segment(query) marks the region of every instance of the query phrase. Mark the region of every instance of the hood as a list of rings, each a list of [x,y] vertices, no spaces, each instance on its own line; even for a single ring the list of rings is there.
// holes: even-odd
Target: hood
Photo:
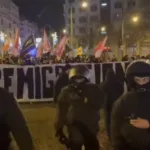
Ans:
[[[147,63],[143,61],[135,61],[131,63],[127,68],[126,72],[126,76],[127,82],[129,86],[135,89],[136,87],[136,83],[134,81],[134,76],[135,76],[141,77],[150,76],[150,65]]]

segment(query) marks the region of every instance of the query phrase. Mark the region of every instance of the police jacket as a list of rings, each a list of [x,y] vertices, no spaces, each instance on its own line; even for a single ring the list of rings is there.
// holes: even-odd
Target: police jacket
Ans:
[[[13,136],[15,139],[17,143],[20,150],[33,150],[33,144],[31,136],[28,129],[27,125],[23,116],[18,106],[16,101],[11,94],[4,90],[5,89],[0,88],[0,150],[8,150],[10,145],[11,140],[10,137],[10,132],[12,132]]]
[[[141,118],[145,119],[150,120],[150,101],[149,99],[150,95],[150,91],[141,92],[131,91],[123,96],[118,100],[115,103],[113,107],[112,113],[111,124],[111,137],[113,146],[115,150],[149,150],[150,148],[150,130],[136,128],[129,123],[131,117],[133,118],[131,119]]]
[[[103,91],[96,85],[91,83],[86,83],[88,84],[84,84],[80,89],[73,88],[72,85],[67,86],[63,89],[62,90],[58,98],[57,118],[56,119],[55,126],[56,132],[64,125],[69,125],[73,124],[74,121],[77,121],[82,123],[90,130],[88,131],[92,132],[95,136],[99,130],[99,126],[98,123],[100,119],[100,109],[102,106],[104,102],[105,96]]]

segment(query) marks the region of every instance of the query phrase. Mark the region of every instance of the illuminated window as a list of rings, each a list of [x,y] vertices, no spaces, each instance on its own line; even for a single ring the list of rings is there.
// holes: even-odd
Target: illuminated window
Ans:
[[[107,3],[101,3],[102,8],[103,7],[106,7],[107,5]]]

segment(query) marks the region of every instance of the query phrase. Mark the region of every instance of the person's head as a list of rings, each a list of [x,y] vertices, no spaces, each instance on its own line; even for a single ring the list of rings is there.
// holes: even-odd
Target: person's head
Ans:
[[[150,90],[150,65],[147,63],[143,61],[135,61],[129,65],[126,72],[126,77],[128,85],[134,89]]]
[[[85,66],[78,66],[71,68],[69,72],[69,79],[71,82],[72,83],[77,86],[81,85],[90,81],[90,73],[89,69]]]
[[[71,70],[71,65],[68,63],[66,63],[65,67],[64,65],[64,70],[65,72],[69,70],[70,68]]]

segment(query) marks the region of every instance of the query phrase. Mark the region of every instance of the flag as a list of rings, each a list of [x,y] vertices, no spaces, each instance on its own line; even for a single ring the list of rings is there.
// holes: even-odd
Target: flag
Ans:
[[[95,59],[96,58],[100,58],[101,55],[104,50],[105,45],[107,40],[107,36],[102,40],[104,41],[102,41],[98,44],[94,50]]]
[[[17,29],[16,34],[14,45],[14,49],[15,47],[18,51],[19,49],[19,29]]]
[[[21,51],[20,52],[20,56],[22,56],[22,57],[29,53],[30,51],[36,48],[33,35],[29,36],[27,40],[25,42],[23,46]]]
[[[83,55],[83,48],[81,47],[80,46],[77,50],[76,55],[78,56]]]
[[[67,36],[64,36],[60,41],[56,48],[56,54],[59,59],[62,57],[66,44],[67,38]]]
[[[19,29],[17,29],[15,38],[14,45],[12,49],[13,53],[12,54],[16,56],[19,55],[19,35],[20,37],[19,33],[20,35]]]
[[[52,49],[51,45],[46,33],[45,29],[44,28],[44,32],[43,43],[43,50],[46,52],[50,52]]]
[[[8,51],[9,49],[9,40],[7,39],[6,38],[2,49],[4,51]]]

